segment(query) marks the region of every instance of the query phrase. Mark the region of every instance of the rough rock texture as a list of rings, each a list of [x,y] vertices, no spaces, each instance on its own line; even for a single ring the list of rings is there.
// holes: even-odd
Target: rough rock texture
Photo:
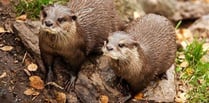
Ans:
[[[163,15],[169,18],[170,18],[174,15],[177,10],[175,9],[177,9],[176,6],[177,3],[176,0],[166,0],[166,3],[165,0],[138,0],[141,4],[143,8],[146,13],[155,13]]]
[[[177,11],[176,12],[171,19],[175,20],[176,21],[183,19],[196,19],[202,17],[204,15],[208,14],[209,12],[209,4],[208,2],[200,1],[196,0],[198,1],[193,1],[181,2],[177,2],[176,7],[177,7]]]
[[[152,100],[153,100],[157,102],[173,102],[174,98],[176,94],[175,79],[174,80],[175,76],[175,67],[176,66],[172,65],[169,70],[168,70],[166,74],[168,75],[167,81],[166,79],[160,81],[156,84],[157,86],[157,87],[153,89],[153,87],[147,87],[146,90],[149,90],[145,93],[145,97],[148,97],[145,99]]]
[[[40,28],[33,28],[35,27],[39,27],[41,23],[40,22],[36,22],[32,23],[29,21],[27,22],[15,22],[13,26],[14,26],[14,30],[16,30],[16,32],[17,32],[19,36],[23,41],[22,41],[26,47],[29,47],[26,49],[30,49],[30,51],[35,53],[36,54],[40,55],[40,51],[38,45],[38,41],[39,43],[38,37],[35,35],[38,33],[38,29]]]
[[[198,35],[200,37],[204,38],[208,38],[209,36],[209,15],[206,15],[202,17],[194,22],[189,28],[192,32],[194,35]],[[206,41],[209,42],[209,40]]]
[[[141,14],[141,12],[150,13],[154,13],[158,14],[163,15],[174,21],[178,21],[184,19],[195,19],[200,18],[200,17],[209,13],[209,2],[208,2],[205,0],[190,0],[186,1],[178,0],[166,0],[166,3],[165,0],[137,0],[133,5],[131,2],[133,1],[128,1],[129,3],[126,3],[131,6],[130,7],[134,8],[132,10]],[[144,9],[138,9],[138,11],[134,10],[139,7],[141,7]],[[137,3],[138,6],[134,7]],[[122,0],[125,1],[127,0]]]
[[[97,58],[97,63],[86,62],[79,73],[74,92],[66,93],[68,100],[68,102],[79,102],[79,101],[84,103],[89,102],[99,102],[102,95],[104,95],[108,97],[110,103],[114,103],[115,102],[119,100],[117,99],[124,96],[121,92],[123,90],[119,90],[115,87],[117,87],[116,78],[113,72],[109,67],[107,64],[107,60],[103,58]],[[38,44],[37,39],[38,39],[35,34],[37,31],[39,26],[37,26],[39,23],[32,22],[32,24],[27,22],[21,22],[17,23],[17,21],[14,25],[15,33],[17,33],[21,39],[26,48],[30,51],[32,52],[30,52],[34,57],[34,54],[38,54],[39,49],[38,48]],[[148,92],[149,96],[147,98],[151,100],[158,101],[162,101],[162,98],[167,98],[167,99],[163,101],[168,102],[173,101],[175,90],[174,81],[174,77],[173,75],[174,71],[172,68],[171,70],[173,73],[168,74],[168,81],[161,81],[163,82],[158,84],[161,84],[157,87],[158,89],[154,90],[150,89],[151,91],[152,92]],[[59,68],[57,74],[58,72],[58,84],[62,86],[65,78],[67,74],[65,70],[61,64],[59,64],[58,67]],[[36,61],[40,61],[40,58],[36,58],[35,57]],[[168,94],[170,93],[172,95],[163,95],[163,94],[163,93]],[[164,88],[166,89],[161,89],[159,90],[159,88]],[[43,64],[39,64],[40,67]],[[63,91],[61,90],[57,89],[59,90],[57,91]],[[159,96],[160,92],[162,94]],[[150,93],[152,94],[154,95],[150,95]],[[168,90],[169,87],[169,92]]]
[[[145,13],[142,7],[142,5],[139,5],[139,0],[115,0],[116,7],[120,13],[123,19],[123,20],[128,21],[130,21],[137,18],[138,17],[145,15]]]

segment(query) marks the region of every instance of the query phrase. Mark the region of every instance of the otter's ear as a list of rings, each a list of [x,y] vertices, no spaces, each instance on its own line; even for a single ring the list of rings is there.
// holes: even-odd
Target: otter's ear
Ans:
[[[77,16],[76,15],[72,15],[71,18],[72,20],[76,21],[77,20]]]

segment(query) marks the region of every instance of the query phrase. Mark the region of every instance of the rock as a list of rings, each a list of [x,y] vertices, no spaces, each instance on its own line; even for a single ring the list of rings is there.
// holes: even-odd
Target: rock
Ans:
[[[115,85],[114,81],[116,76],[114,74],[112,70],[108,67],[106,59],[101,57],[97,59],[97,65],[91,64],[86,64],[82,67],[84,67],[82,71],[80,71],[76,85],[76,94],[79,94],[78,97],[83,99],[80,100],[84,103],[89,102],[98,102],[100,96],[104,95],[108,96],[109,100],[112,101],[116,101],[118,96],[119,97],[122,95],[116,88],[110,87]]]
[[[171,19],[173,16],[177,11],[176,4],[177,6],[177,1],[175,0],[166,0],[166,3],[165,0],[137,0],[142,2],[140,2],[143,8],[146,13],[154,13],[158,14],[163,15]]]
[[[32,26],[31,23],[25,22],[15,22],[13,26],[16,34],[18,34],[18,35],[21,39],[23,43],[27,48],[29,50],[32,52],[34,52],[36,54],[40,54],[40,52],[38,44],[38,37],[36,35],[37,32],[38,34],[39,30],[37,27],[40,27],[37,25],[41,22],[36,22],[32,23]]]
[[[194,35],[204,38],[209,38],[209,15],[206,15],[202,17],[194,22],[189,28],[189,30],[191,30]],[[205,40],[208,42],[209,42],[209,40]]]
[[[157,87],[150,86],[145,89],[148,90],[145,94],[146,99],[155,101],[156,102],[174,102],[174,99],[176,95],[175,78],[175,67],[173,64],[169,70],[168,70],[166,74],[167,76],[167,80],[165,79],[162,80],[157,83]]]
[[[199,0],[195,1],[188,1],[180,2],[182,1],[177,2],[176,8],[177,6],[177,11],[173,16],[171,19],[175,21],[181,20],[184,19],[195,19],[200,18],[200,17],[205,15],[209,13],[209,4],[202,1],[198,1]]]
[[[41,23],[38,21],[26,21],[24,22],[14,22],[13,27],[14,34],[15,33],[19,36],[22,42],[26,48],[34,58],[39,66],[42,72],[45,72],[44,66],[40,56],[40,52],[38,44],[39,43],[38,36],[36,35],[39,31]]]
[[[122,19],[128,22],[138,17],[145,15],[145,13],[141,5],[140,6],[141,2],[140,4],[139,0],[115,0],[116,7],[117,9],[120,13],[122,17]]]
[[[154,13],[162,15],[168,17],[170,20],[177,21],[185,19],[195,19],[200,18],[200,17],[209,13],[209,4],[203,0],[195,0],[197,1],[190,0],[186,1],[176,0],[167,0],[166,2],[163,0],[138,0],[137,5],[141,5],[145,13]]]

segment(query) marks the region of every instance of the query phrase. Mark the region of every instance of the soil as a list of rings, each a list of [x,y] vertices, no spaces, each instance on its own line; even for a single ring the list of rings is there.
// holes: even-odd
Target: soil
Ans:
[[[34,96],[27,96],[23,94],[25,90],[29,87],[29,81],[28,77],[29,77],[24,71],[25,68],[27,68],[25,64],[26,63],[31,62],[30,56],[27,52],[19,37],[10,31],[9,31],[7,32],[0,33],[0,47],[7,46],[11,46],[14,48],[10,51],[5,52],[7,51],[0,50],[0,76],[6,73],[5,77],[0,78],[0,99],[1,103],[28,103],[33,102],[38,103],[42,102],[43,103],[43,101],[45,97],[43,95],[39,95],[39,96],[34,98]],[[12,11],[12,5],[5,5],[5,6],[0,3],[0,27],[5,27],[5,29],[9,30],[11,29],[11,25],[15,18],[15,14]],[[25,56],[26,58],[23,57]]]

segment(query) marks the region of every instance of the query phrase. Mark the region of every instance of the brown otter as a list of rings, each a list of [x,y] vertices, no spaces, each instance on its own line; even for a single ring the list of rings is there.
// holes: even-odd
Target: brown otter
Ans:
[[[118,31],[110,34],[107,42],[102,49],[105,56],[110,57],[110,64],[115,73],[122,78],[127,81],[130,85],[132,92],[135,93],[139,92],[145,88],[151,80],[153,80],[155,76],[162,75],[160,74],[165,73],[174,62],[175,58],[176,50],[175,33],[174,28],[170,22],[164,17],[157,15],[153,14],[149,14],[137,19],[130,24],[124,31]]]
[[[54,75],[54,70],[53,66],[55,58],[58,56],[62,58],[71,72],[70,79],[65,86],[65,89],[69,90],[72,85],[74,85],[76,78],[78,72],[86,58],[88,56],[91,54],[96,53],[100,51],[104,41],[107,39],[108,33],[116,30],[120,30],[120,26],[122,28],[121,22],[117,15],[114,5],[112,0],[71,0],[69,7],[56,4],[48,6],[43,8],[41,12],[41,16],[40,16],[42,24],[39,35],[39,43],[42,59],[44,63],[46,70],[46,82],[53,81]]]

